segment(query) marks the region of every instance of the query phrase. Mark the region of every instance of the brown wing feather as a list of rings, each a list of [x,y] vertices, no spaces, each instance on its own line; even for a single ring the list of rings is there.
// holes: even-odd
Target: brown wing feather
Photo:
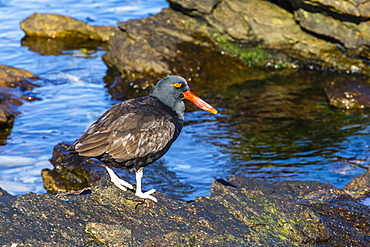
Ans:
[[[114,158],[122,161],[145,156],[151,153],[155,153],[166,147],[168,143],[173,137],[175,133],[175,127],[172,117],[165,111],[153,103],[133,101],[128,100],[114,106],[105,113],[94,123],[89,128],[74,145],[74,149],[78,152],[79,155],[90,157],[96,157],[105,153],[109,154]]]

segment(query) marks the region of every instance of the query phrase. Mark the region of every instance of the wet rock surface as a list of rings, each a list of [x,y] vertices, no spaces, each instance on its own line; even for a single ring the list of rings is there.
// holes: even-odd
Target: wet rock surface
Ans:
[[[369,207],[358,203],[344,191],[327,184],[311,181],[297,181],[266,183],[253,178],[248,178],[240,175],[231,178],[227,181],[217,180],[213,183],[210,197],[199,197],[189,203],[172,199],[162,193],[156,193],[158,204],[144,201],[135,197],[132,191],[124,192],[111,185],[106,176],[95,186],[81,194],[59,195],[59,198],[48,194],[29,194],[7,197],[0,197],[1,211],[0,228],[2,232],[0,239],[2,245],[18,244],[18,246],[28,245],[89,246],[251,246],[322,246],[366,246],[370,244],[370,230],[368,222],[370,215]]]
[[[66,192],[72,190],[76,190],[83,189],[87,187],[95,184],[99,182],[106,172],[106,169],[102,165],[104,164],[96,160],[92,160],[84,161],[81,166],[77,166],[71,169],[68,169],[61,165],[61,161],[68,153],[67,148],[74,143],[60,143],[54,147],[52,158],[50,160],[51,164],[53,164],[54,168],[53,170],[47,169],[42,170],[41,174],[43,181],[44,187],[49,193],[54,194],[61,192]]]
[[[325,91],[329,100],[330,104],[334,106],[339,108],[352,109],[361,109],[370,107],[370,84],[364,81],[360,80],[343,80],[342,78],[338,78],[330,83],[325,89]]]
[[[65,145],[59,144],[52,159],[55,170],[45,169],[42,174],[45,186],[52,193],[74,189],[83,189],[75,192],[54,195],[29,193],[24,195],[12,196],[0,189],[0,230],[0,245],[104,246],[319,246],[370,246],[369,207],[357,202],[362,198],[369,196],[369,171],[357,177],[342,190],[327,184],[311,181],[294,181],[269,183],[242,176],[231,177],[228,181],[218,180],[213,183],[211,196],[198,198],[190,202],[175,200],[162,193],[155,193],[160,203],[146,202],[135,197],[132,191],[122,192],[110,184],[104,174],[104,169],[89,162],[75,170],[66,170],[58,165]],[[327,1],[239,1],[235,0],[221,1],[214,0],[198,1],[171,0],[169,8],[156,15],[147,18],[119,23],[119,27],[93,27],[69,17],[36,13],[21,24],[27,36],[21,43],[42,54],[58,54],[59,50],[75,49],[74,43],[100,46],[105,42],[109,50],[103,59],[111,69],[119,72],[119,77],[109,90],[130,87],[147,88],[166,74],[178,74],[211,88],[219,82],[235,83],[250,75],[251,67],[296,68],[302,67],[368,73],[368,28],[367,3]],[[327,94],[330,99],[343,94],[346,88],[331,95]],[[54,44],[52,48],[43,48],[46,43]],[[363,95],[363,91],[356,91],[352,96]],[[321,20],[315,26],[314,20]],[[215,83],[207,86],[207,81]],[[275,87],[270,91],[277,93]]]
[[[370,195],[370,168],[368,168],[368,170],[364,173],[352,179],[351,182],[344,186],[344,190],[345,190],[354,197],[356,198],[360,198],[369,197]]]
[[[61,143],[55,146],[51,163],[55,166],[54,170],[43,169],[43,177],[45,188],[56,195],[30,193],[13,197],[1,189],[0,194],[0,214],[4,220],[0,222],[0,227],[3,231],[0,240],[0,244],[78,246],[267,246],[341,246],[365,246],[370,244],[370,227],[368,223],[370,208],[358,202],[370,195],[369,187],[370,173],[366,172],[355,178],[342,190],[329,184],[313,181],[291,181],[270,183],[239,175],[231,178],[227,181],[220,179],[213,183],[210,196],[199,197],[189,202],[172,199],[166,194],[157,192],[155,196],[159,202],[146,201],[135,196],[133,191],[122,192],[113,185],[98,161],[87,161],[81,166],[69,170],[62,167],[60,162],[66,154],[67,144]]]
[[[39,78],[30,72],[25,70],[4,65],[0,65],[0,128],[8,128],[12,126],[14,119],[17,114],[17,106],[21,105],[24,100],[31,101],[35,100],[36,98],[32,96],[31,92],[34,87],[38,86],[31,82]],[[2,138],[0,136],[0,143]]]

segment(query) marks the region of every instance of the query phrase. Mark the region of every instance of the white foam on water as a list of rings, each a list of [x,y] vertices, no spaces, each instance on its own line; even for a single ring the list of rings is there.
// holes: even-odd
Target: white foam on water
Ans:
[[[16,166],[31,165],[35,164],[37,161],[37,159],[28,157],[15,156],[1,155],[0,156],[0,167],[9,167]]]
[[[27,192],[36,190],[34,189],[36,188],[32,185],[34,184],[28,184],[21,182],[23,181],[18,182],[8,181],[4,181],[0,180],[0,187],[4,190],[11,194],[27,193]]]
[[[26,171],[27,173],[27,171],[32,169],[34,167],[32,166],[22,166],[18,167],[18,166],[16,167],[7,169],[2,171],[1,173],[2,175],[17,174],[15,175],[19,176]]]
[[[47,160],[43,161],[40,161],[34,164],[35,167],[41,167],[48,168],[52,168],[52,167],[51,163]]]

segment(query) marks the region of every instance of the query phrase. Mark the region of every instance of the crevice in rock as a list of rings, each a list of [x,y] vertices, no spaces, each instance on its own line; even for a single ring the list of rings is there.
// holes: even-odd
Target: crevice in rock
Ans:
[[[340,52],[344,54],[345,56],[350,58],[352,59],[356,59],[360,60],[365,64],[368,66],[370,66],[370,61],[366,58],[363,57],[359,55],[351,54],[345,46],[341,41],[335,38],[321,34],[316,33],[306,29],[305,28],[301,26],[301,29],[311,35],[319,39],[324,40],[331,43],[335,44]]]
[[[345,50],[345,45],[339,40],[335,38],[325,35],[314,32],[307,29],[301,26],[301,29],[305,32],[317,38],[331,43],[336,44],[343,47]],[[298,23],[299,25],[299,22]]]
[[[222,1],[220,0],[216,2],[215,2],[211,9],[207,10],[197,6],[194,6],[194,8],[188,7],[190,8],[187,8],[176,2],[168,1],[169,3],[170,8],[174,10],[175,11],[177,11],[189,16],[194,17],[211,14],[213,13],[214,9],[216,9]]]
[[[180,4],[172,2],[169,2],[169,4],[170,8],[174,10],[175,11],[177,11],[187,15],[191,15],[190,13],[194,11],[196,11],[196,9],[187,9],[183,8]]]
[[[296,10],[289,1],[283,0],[269,0],[267,1],[277,5],[282,8],[291,13],[294,13],[294,10]]]
[[[181,6],[182,5],[176,3],[170,2],[170,8],[183,14],[187,16],[189,16],[195,18],[201,16],[202,14],[198,9],[192,8],[185,8]]]
[[[298,3],[293,3],[288,1],[280,0],[267,0],[270,2],[277,5],[282,8],[291,13],[294,13],[296,10],[301,9],[314,13],[320,13],[324,15],[328,16],[340,21],[351,22],[357,24],[361,23],[362,22],[370,20],[370,18],[361,17],[357,17],[353,15],[340,13],[333,11],[334,10],[332,7],[328,6],[321,5],[317,6],[313,6],[302,2]]]

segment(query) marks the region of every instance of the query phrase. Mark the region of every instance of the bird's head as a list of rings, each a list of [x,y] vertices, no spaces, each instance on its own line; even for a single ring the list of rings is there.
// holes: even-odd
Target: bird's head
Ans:
[[[163,103],[168,106],[175,111],[178,112],[179,110],[183,112],[184,108],[183,99],[187,99],[200,108],[211,113],[216,114],[217,110],[215,109],[206,102],[191,92],[189,87],[185,79],[179,76],[172,75],[160,80],[152,90],[151,90],[149,95],[157,98]]]

